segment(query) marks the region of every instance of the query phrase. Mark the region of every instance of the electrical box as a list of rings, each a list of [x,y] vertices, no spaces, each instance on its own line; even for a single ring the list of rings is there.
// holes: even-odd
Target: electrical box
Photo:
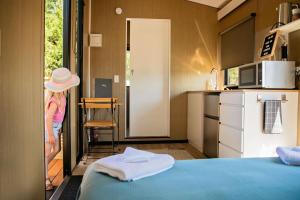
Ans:
[[[92,47],[102,47],[102,34],[90,34],[89,41],[89,46]]]

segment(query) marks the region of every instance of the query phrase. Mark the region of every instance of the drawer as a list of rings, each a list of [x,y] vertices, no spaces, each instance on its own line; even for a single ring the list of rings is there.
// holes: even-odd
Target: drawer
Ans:
[[[206,117],[204,117],[204,154],[209,157],[218,157],[218,144],[219,140],[218,135],[219,129],[218,120],[213,119]]]
[[[234,128],[242,130],[243,128],[244,109],[243,107],[237,106],[225,105],[221,105],[220,108],[220,120],[221,124],[222,124],[233,127]]]
[[[241,105],[244,105],[244,93],[234,92],[223,92],[222,94],[221,92],[220,99],[220,103],[223,104]]]
[[[219,136],[219,140],[221,143],[226,145],[240,152],[243,152],[243,132],[240,130],[235,129],[222,124],[220,125]]]
[[[219,158],[242,158],[242,153],[241,153],[230,148],[226,146],[221,143],[219,143]]]
[[[205,101],[204,114],[212,116],[217,116],[215,117],[219,116],[219,103],[220,99],[219,94],[212,95],[210,94],[206,94],[205,97]]]

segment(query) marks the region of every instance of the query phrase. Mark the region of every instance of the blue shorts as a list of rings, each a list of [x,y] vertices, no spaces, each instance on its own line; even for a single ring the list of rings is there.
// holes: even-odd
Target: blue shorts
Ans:
[[[62,126],[62,124],[60,123],[55,123],[54,121],[53,126],[53,132],[55,139],[58,139],[58,135],[60,130]],[[48,142],[48,134],[46,129],[45,132],[45,142]]]

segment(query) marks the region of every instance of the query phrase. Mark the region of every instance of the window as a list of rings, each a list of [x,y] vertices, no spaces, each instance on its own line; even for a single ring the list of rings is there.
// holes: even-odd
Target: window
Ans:
[[[232,68],[228,69],[228,81],[227,79],[228,83],[228,86],[233,86],[238,85],[239,77],[238,78],[239,68],[235,67],[236,68]]]

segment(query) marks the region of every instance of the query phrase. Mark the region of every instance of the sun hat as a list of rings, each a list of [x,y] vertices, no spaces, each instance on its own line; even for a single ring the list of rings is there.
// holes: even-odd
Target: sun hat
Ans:
[[[80,78],[75,74],[73,74],[66,68],[57,68],[59,69],[55,69],[52,73],[51,80],[45,83],[45,88],[53,92],[62,92],[71,88],[71,87],[78,86],[80,82]]]

